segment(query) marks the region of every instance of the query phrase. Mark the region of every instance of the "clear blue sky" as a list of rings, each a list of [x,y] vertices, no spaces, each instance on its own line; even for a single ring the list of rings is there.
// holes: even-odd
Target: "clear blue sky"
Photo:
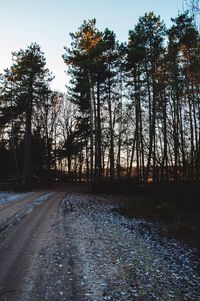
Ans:
[[[101,30],[107,27],[115,32],[119,41],[127,41],[129,29],[133,29],[139,18],[146,12],[153,11],[163,19],[168,27],[169,26],[171,17],[177,16],[178,12],[182,10],[182,0],[89,0],[0,0],[0,35],[1,39],[0,54],[0,72],[11,65],[11,51],[17,51],[21,48],[25,48],[33,42],[37,42],[40,46],[46,57],[48,66],[55,76],[52,87],[61,91],[65,91],[65,86],[67,79],[65,72],[66,68],[61,56],[64,53],[63,46],[70,46],[70,38],[69,33],[77,31],[83,20],[94,18],[97,20],[97,27]]]

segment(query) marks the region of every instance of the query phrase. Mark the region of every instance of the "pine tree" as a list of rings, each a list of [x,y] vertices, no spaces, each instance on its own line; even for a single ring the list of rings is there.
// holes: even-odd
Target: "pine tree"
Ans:
[[[135,107],[136,129],[135,136],[136,134],[136,151],[137,173],[138,177],[142,179],[148,180],[151,165],[153,168],[153,177],[155,180],[156,170],[156,130],[157,114],[156,109],[159,98],[158,87],[157,71],[160,67],[162,57],[164,52],[164,45],[163,45],[165,33],[165,28],[164,24],[160,19],[160,17],[155,16],[153,12],[150,13],[145,15],[139,19],[139,21],[134,30],[129,32],[129,41],[127,51],[128,51],[127,62],[127,70],[129,71],[129,75],[132,80],[133,84],[130,82],[133,87],[134,103]],[[146,135],[148,138],[148,152],[146,168],[146,173],[144,173],[144,134],[142,112],[142,107],[147,107],[148,111],[146,117],[148,116],[148,134]],[[142,103],[142,99],[146,101]]]
[[[24,162],[22,183],[24,188],[27,189],[31,187],[32,179],[32,171],[31,148],[32,120],[33,112],[41,92],[44,87],[48,86],[48,83],[51,79],[50,75],[49,70],[45,68],[46,60],[45,62],[44,54],[40,51],[40,46],[35,43],[29,46],[26,50],[21,50],[12,54],[13,64],[10,69],[6,70],[5,76],[6,82],[10,83],[10,89],[4,92],[4,99],[7,99],[9,102],[9,107],[16,116],[20,115],[24,116],[25,120],[25,125]]]

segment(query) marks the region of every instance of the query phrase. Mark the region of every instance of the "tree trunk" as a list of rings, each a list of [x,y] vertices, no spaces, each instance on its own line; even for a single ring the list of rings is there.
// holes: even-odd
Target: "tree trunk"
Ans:
[[[94,141],[93,138],[93,95],[92,88],[91,75],[89,70],[88,75],[89,82],[90,96],[90,183],[92,184],[94,180],[94,172],[93,159],[94,161],[93,146]]]
[[[102,178],[102,162],[101,145],[101,124],[100,107],[100,85],[98,81],[97,86],[97,158],[96,162],[97,162],[96,166],[97,170],[97,176],[98,180],[101,180]]]
[[[110,137],[110,148],[109,152],[110,156],[110,176],[111,180],[113,180],[115,176],[114,171],[114,138],[113,125],[112,114],[111,97],[111,92],[110,81],[109,79],[109,83],[108,100],[109,118]]]
[[[29,108],[27,110],[26,115],[26,119],[25,138],[24,159],[23,179],[23,188],[26,189],[30,189],[32,184],[32,173],[31,154],[31,127],[32,121],[31,123],[32,115],[32,105],[29,104]]]

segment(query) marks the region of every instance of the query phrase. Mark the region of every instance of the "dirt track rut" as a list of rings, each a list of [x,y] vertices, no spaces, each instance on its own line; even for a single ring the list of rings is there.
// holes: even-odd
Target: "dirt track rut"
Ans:
[[[22,292],[22,286],[26,275],[30,273],[31,263],[36,253],[42,246],[45,239],[48,239],[48,231],[53,221],[53,217],[65,193],[55,193],[47,200],[41,203],[40,205],[33,209],[31,213],[24,217],[22,221],[16,224],[15,227],[9,229],[1,234],[0,255],[0,300],[13,301],[20,300],[20,296]]]
[[[0,208],[0,220],[2,220],[8,218],[14,214],[19,210],[27,205],[40,196],[44,194],[44,192],[37,192],[33,193],[27,197],[26,197],[23,199],[17,200],[17,201],[6,204]]]

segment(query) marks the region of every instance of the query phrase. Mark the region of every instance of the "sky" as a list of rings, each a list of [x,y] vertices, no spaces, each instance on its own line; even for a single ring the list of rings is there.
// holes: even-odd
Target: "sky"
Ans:
[[[103,30],[107,27],[115,32],[117,39],[121,42],[127,41],[129,30],[134,28],[138,21],[139,16],[144,16],[145,12],[153,11],[163,19],[168,27],[171,25],[171,17],[177,17],[178,11],[182,11],[182,0],[88,0],[0,0],[0,36],[1,40],[0,51],[0,74],[6,68],[11,66],[12,62],[12,57],[11,52],[21,49],[25,49],[33,42],[38,43],[45,55],[47,62],[47,66],[55,77],[52,83],[52,88],[65,93],[68,80],[65,72],[66,68],[62,58],[64,51],[64,46],[70,47],[71,39],[69,33],[76,32],[84,20],[96,18],[97,23],[96,25],[98,29]]]

